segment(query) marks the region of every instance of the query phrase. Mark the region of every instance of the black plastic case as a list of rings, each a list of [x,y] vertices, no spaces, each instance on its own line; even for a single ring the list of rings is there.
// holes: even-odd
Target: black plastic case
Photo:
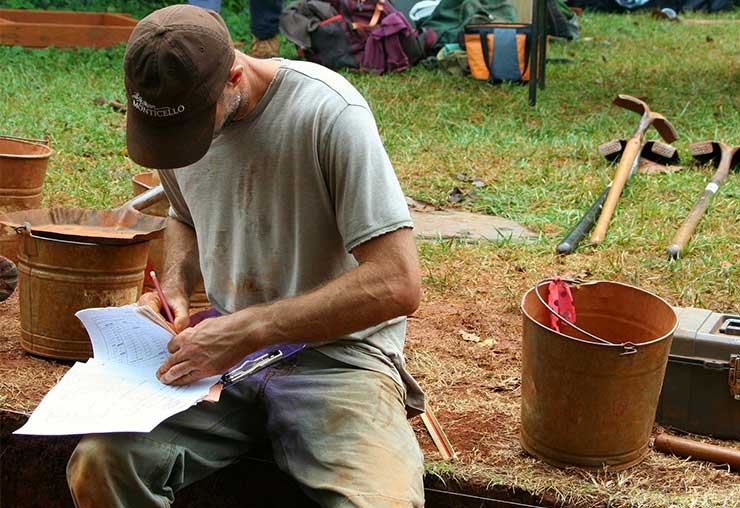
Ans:
[[[708,310],[692,308],[674,308],[678,317],[678,327],[674,336],[656,418],[657,423],[689,432],[725,439],[740,439],[740,350],[740,316],[716,313]]]

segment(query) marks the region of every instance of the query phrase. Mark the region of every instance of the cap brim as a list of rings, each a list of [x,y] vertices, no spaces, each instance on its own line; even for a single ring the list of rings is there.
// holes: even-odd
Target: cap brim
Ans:
[[[132,107],[129,107],[127,115],[127,144],[129,157],[138,164],[144,167],[155,169],[172,169],[187,166],[200,160],[207,152],[212,141],[215,123],[216,105],[201,113],[194,115],[183,121],[168,124],[158,125],[154,124]]]

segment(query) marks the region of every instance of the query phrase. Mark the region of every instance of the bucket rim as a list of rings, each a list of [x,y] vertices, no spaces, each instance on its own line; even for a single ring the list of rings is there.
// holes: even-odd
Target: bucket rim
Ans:
[[[39,142],[6,135],[0,135],[0,140],[6,140],[27,145],[31,145],[43,148],[47,152],[43,154],[18,154],[0,153],[0,158],[33,159],[49,159],[54,152],[49,145]]]
[[[602,343],[590,341],[568,335],[541,324],[526,311],[524,306],[527,296],[545,282],[552,280],[552,278],[547,278],[539,281],[533,287],[526,291],[522,297],[520,304],[520,309],[524,316],[532,323],[540,328],[544,329],[563,338],[579,342],[586,345],[609,348],[614,348],[623,349],[630,348],[634,350],[659,343],[671,337],[675,332],[678,326],[678,318],[673,307],[663,298],[651,292],[633,285],[617,281],[601,280],[590,281],[577,284],[579,286],[587,286],[605,283],[623,286],[632,289],[646,293],[656,298],[674,313],[675,322],[671,330],[661,336],[646,342],[635,343],[630,341],[626,341],[621,343]]]
[[[104,247],[113,246],[115,247],[133,245],[150,241],[149,239],[134,241],[124,244],[104,244],[91,242],[77,241],[40,235],[31,231],[27,235],[21,226],[21,231],[16,230],[16,236],[20,237],[23,239],[27,237],[34,240],[39,240],[66,244],[70,244],[82,246],[87,246]]]
[[[132,182],[136,183],[142,186],[147,187],[147,189],[153,188],[147,182],[141,181],[155,174],[155,171],[147,171],[143,172],[137,173],[131,176]]]

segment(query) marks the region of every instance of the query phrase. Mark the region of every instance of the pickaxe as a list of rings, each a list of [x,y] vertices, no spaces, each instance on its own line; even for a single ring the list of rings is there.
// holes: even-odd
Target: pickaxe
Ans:
[[[713,141],[705,141],[692,144],[688,147],[695,158],[702,162],[714,161],[717,170],[709,182],[705,187],[701,196],[677,232],[667,250],[670,257],[674,259],[678,258],[685,249],[695,230],[709,206],[713,197],[727,178],[731,168],[738,170],[740,166],[740,146],[731,147],[721,142]]]
[[[637,158],[643,143],[644,134],[651,124],[657,129],[661,137],[668,143],[675,141],[678,137],[677,133],[671,123],[662,115],[651,111],[646,103],[634,97],[627,95],[618,95],[614,100],[614,104],[641,114],[641,118],[635,131],[627,142],[610,189],[591,237],[591,243],[598,244],[604,240],[610,221],[636,158]]]
[[[594,225],[601,210],[613,185],[613,180],[595,201],[582,218],[557,247],[557,254],[566,255],[574,252],[578,244]],[[634,159],[628,175],[627,180],[632,176],[639,166],[639,162],[642,157],[660,164],[676,163],[679,159],[676,149],[670,145],[655,141],[651,141],[642,144],[642,148]],[[628,142],[627,140],[614,140],[600,146],[599,151],[607,160],[614,161],[624,156],[624,152]]]

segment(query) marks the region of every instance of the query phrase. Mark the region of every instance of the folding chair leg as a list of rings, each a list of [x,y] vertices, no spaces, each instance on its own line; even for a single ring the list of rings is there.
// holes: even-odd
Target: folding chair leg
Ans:
[[[533,0],[532,16],[531,23],[532,25],[531,36],[529,71],[530,69],[529,91],[529,102],[530,106],[536,106],[536,101],[537,85],[539,70],[539,60],[538,56],[539,50],[539,37],[540,33],[539,24],[539,14],[540,4],[546,0]]]

